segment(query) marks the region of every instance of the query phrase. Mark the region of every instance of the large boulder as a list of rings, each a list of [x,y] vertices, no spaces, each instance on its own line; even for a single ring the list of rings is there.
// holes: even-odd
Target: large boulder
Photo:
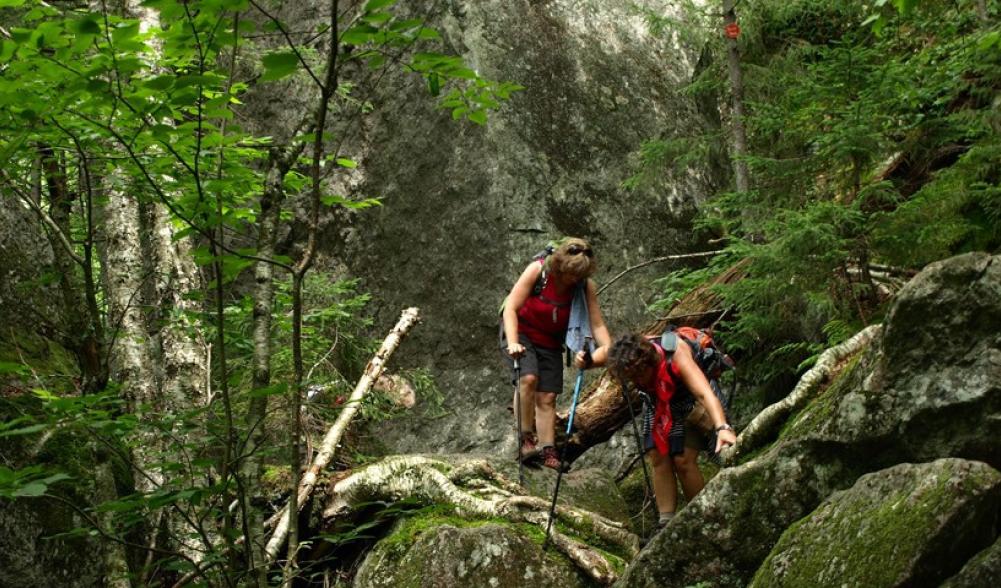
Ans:
[[[344,218],[332,214],[321,224],[322,269],[362,278],[362,287],[376,294],[376,336],[393,324],[402,308],[419,304],[423,321],[393,359],[395,367],[429,367],[445,399],[446,414],[424,414],[422,406],[377,431],[388,452],[506,452],[515,448],[507,370],[501,362],[497,344],[499,304],[521,271],[551,237],[578,235],[592,240],[600,267],[595,280],[601,284],[626,267],[649,259],[692,249],[691,217],[726,173],[707,162],[670,180],[659,179],[628,192],[621,186],[636,170],[630,159],[646,139],[686,132],[704,123],[694,99],[680,90],[690,80],[698,55],[670,34],[651,33],[642,11],[670,15],[672,2],[665,0],[579,2],[568,0],[464,0],[446,3],[425,1],[399,3],[442,33],[441,51],[458,53],[484,77],[515,82],[525,87],[483,126],[453,121],[448,110],[439,109],[420,78],[394,70],[368,99],[375,109],[360,125],[337,127],[334,134],[349,133],[344,152],[361,164],[333,191],[382,198],[384,206]],[[646,306],[657,293],[652,281],[672,266],[660,264],[627,274],[602,295],[602,308],[616,335],[645,322]],[[564,390],[571,387],[573,374],[568,371]],[[347,69],[344,76],[370,76]],[[569,394],[563,394],[559,405],[569,405]]]
[[[959,568],[972,555],[994,540],[1001,500],[1001,474],[986,464],[951,458],[923,464],[903,464],[863,476],[849,489],[832,495],[812,513],[788,529],[755,576],[752,587],[823,585],[894,586],[937,586]]]
[[[861,475],[902,463],[956,457],[985,462],[997,469],[1001,467],[1001,257],[974,253],[932,264],[902,289],[887,318],[884,334],[848,366],[837,380],[788,424],[777,442],[751,461],[722,471],[641,553],[620,580],[619,586],[686,586],[706,580],[725,587],[747,584],[787,528],[811,512],[833,492],[850,487]]]
[[[1001,576],[1001,536],[992,545],[974,557],[954,576],[942,584],[942,588],[977,588],[994,585]]]
[[[590,585],[570,562],[542,550],[540,543],[507,526],[491,523],[473,526],[438,525],[428,529],[422,529],[421,519],[403,521],[389,537],[381,542],[367,555],[358,572],[353,585],[357,588],[468,588],[531,586],[542,588],[572,588]]]

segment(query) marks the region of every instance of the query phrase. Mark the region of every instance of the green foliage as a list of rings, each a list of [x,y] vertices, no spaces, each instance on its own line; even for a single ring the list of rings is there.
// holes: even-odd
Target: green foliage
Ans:
[[[323,36],[332,47],[331,32],[321,23],[308,35],[287,35],[286,24],[252,9],[245,0],[148,0],[142,3],[147,23],[112,3],[49,3],[38,0],[0,0],[0,18],[9,25],[0,39],[0,193],[5,199],[51,188],[57,180],[38,173],[39,151],[50,148],[69,197],[65,235],[74,256],[86,261],[70,271],[77,282],[101,273],[94,219],[113,193],[168,209],[175,239],[189,238],[207,283],[187,296],[204,304],[197,310],[158,309],[149,331],[167,325],[211,348],[215,368],[208,398],[185,398],[171,390],[156,398],[136,398],[133,381],[98,394],[68,395],[79,372],[65,353],[46,362],[20,342],[0,346],[0,376],[19,385],[30,377],[41,391],[30,397],[35,406],[0,425],[0,442],[39,444],[39,450],[19,455],[25,462],[0,468],[0,498],[50,495],[66,477],[91,478],[91,472],[71,468],[47,453],[56,444],[74,445],[92,463],[109,453],[119,470],[136,465],[131,455],[142,455],[141,465],[121,474],[117,488],[124,497],[93,506],[83,496],[72,499],[82,514],[98,516],[107,533],[152,546],[162,514],[186,520],[205,558],[208,583],[235,584],[220,549],[230,536],[218,541],[236,492],[256,494],[257,488],[235,488],[234,467],[250,431],[238,425],[251,400],[285,394],[292,378],[290,257],[279,255],[265,262],[279,267],[272,327],[272,386],[253,391],[252,302],[241,297],[246,270],[260,262],[254,243],[267,171],[276,154],[292,146],[314,144],[314,129],[305,124],[283,146],[242,127],[242,97],[265,84],[330,83],[329,113],[351,124],[375,107],[364,98],[389,68],[418,75],[452,116],[480,125],[521,86],[486,79],[445,50],[439,35],[420,19],[407,18],[394,0],[372,0],[347,7],[339,34],[337,68],[356,61],[376,71],[374,76],[326,76],[326,56],[315,48]],[[303,288],[303,349],[307,386],[322,385],[338,392],[354,385],[376,344],[368,335],[367,294],[358,293],[357,280],[337,280],[309,272]],[[319,205],[360,211],[382,204],[379,199],[325,192],[333,176],[350,174],[364,163],[333,149],[344,142],[327,130],[319,140],[320,153],[302,151],[278,182],[287,197],[318,194]],[[109,316],[100,280],[92,280],[95,323],[105,328],[104,351],[123,344],[116,331],[121,317]],[[193,571],[191,562],[163,551],[150,555],[151,570]],[[219,325],[210,310],[219,298],[215,286],[221,286],[224,317]],[[415,375],[421,394],[436,393],[429,376]],[[223,330],[228,364],[222,364],[215,334]],[[54,268],[44,274],[45,285],[58,285],[64,277]],[[268,460],[288,438],[257,451]],[[313,105],[298,113],[304,121],[316,118]],[[320,160],[320,178],[310,174],[313,156]],[[43,197],[42,211],[54,215],[56,206]],[[163,583],[164,578],[143,577],[142,582]],[[225,382],[231,393],[220,402]],[[64,385],[47,385],[58,376]]]
[[[840,342],[864,324],[879,318],[896,286],[873,281],[867,269],[871,263],[915,269],[937,259],[972,250],[997,251],[1001,244],[1001,121],[996,91],[1001,79],[999,3],[987,2],[988,20],[979,19],[973,2],[881,0],[868,6],[845,0],[769,1],[738,6],[749,152],[753,191],[720,193],[703,211],[698,228],[727,242],[727,256],[705,269],[673,273],[660,281],[665,293],[656,306],[667,307],[691,289],[739,260],[746,260],[747,278],[716,290],[734,311],[722,326],[729,349],[751,355],[749,372],[762,381],[805,370],[823,348]],[[687,29],[687,38],[707,45],[714,58],[692,87],[729,88],[718,16],[689,5],[687,22],[650,19],[665,31]],[[631,182],[705,158],[705,136],[679,136],[647,142],[639,156],[645,165]]]

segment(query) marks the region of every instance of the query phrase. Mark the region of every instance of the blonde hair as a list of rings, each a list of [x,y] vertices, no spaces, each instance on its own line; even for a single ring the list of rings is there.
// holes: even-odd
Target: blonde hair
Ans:
[[[597,271],[597,265],[593,255],[589,256],[581,253],[572,255],[568,251],[573,247],[593,251],[589,243],[584,239],[569,237],[562,240],[554,251],[550,258],[550,269],[557,273],[573,277],[577,281],[587,279]]]

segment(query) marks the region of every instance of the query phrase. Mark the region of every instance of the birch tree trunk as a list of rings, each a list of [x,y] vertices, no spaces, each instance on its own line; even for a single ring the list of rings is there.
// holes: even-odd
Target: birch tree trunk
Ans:
[[[260,510],[249,505],[249,500],[259,486],[263,464],[260,451],[265,442],[264,426],[267,413],[269,395],[256,394],[250,400],[245,420],[246,439],[240,453],[245,456],[239,474],[243,480],[245,505],[243,511],[248,513],[249,546],[255,562],[266,562],[264,525]],[[258,224],[257,255],[271,260],[274,256],[281,209],[285,199],[284,180],[291,167],[291,163],[304,149],[305,143],[297,141],[286,150],[273,149],[269,155],[268,165]],[[260,390],[271,385],[271,362],[272,348],[271,339],[275,265],[257,261],[255,268],[253,319],[253,389]],[[261,588],[267,584],[265,566],[257,566],[256,581]]]
[[[192,257],[190,239],[186,237],[178,239],[166,207],[162,203],[144,202],[139,204],[143,233],[150,238],[144,240],[151,279],[151,331],[155,336],[156,352],[160,358],[162,396],[165,408],[176,413],[208,402],[207,382],[208,372],[206,345],[201,339],[193,317],[201,311],[199,304],[189,294],[200,290],[200,279]]]

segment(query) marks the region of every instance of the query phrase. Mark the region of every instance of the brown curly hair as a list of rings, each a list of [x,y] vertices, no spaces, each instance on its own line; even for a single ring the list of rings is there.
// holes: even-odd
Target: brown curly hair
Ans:
[[[593,250],[588,242],[584,239],[571,237],[563,240],[551,255],[550,267],[554,272],[570,276],[577,281],[591,277],[597,271],[597,265],[593,255]],[[569,251],[572,248],[592,252],[591,256],[581,253],[571,255]]]
[[[659,356],[652,343],[641,334],[628,334],[622,336],[614,342],[608,353],[608,367],[620,379],[625,379],[627,371],[636,371],[656,366],[659,362]]]

